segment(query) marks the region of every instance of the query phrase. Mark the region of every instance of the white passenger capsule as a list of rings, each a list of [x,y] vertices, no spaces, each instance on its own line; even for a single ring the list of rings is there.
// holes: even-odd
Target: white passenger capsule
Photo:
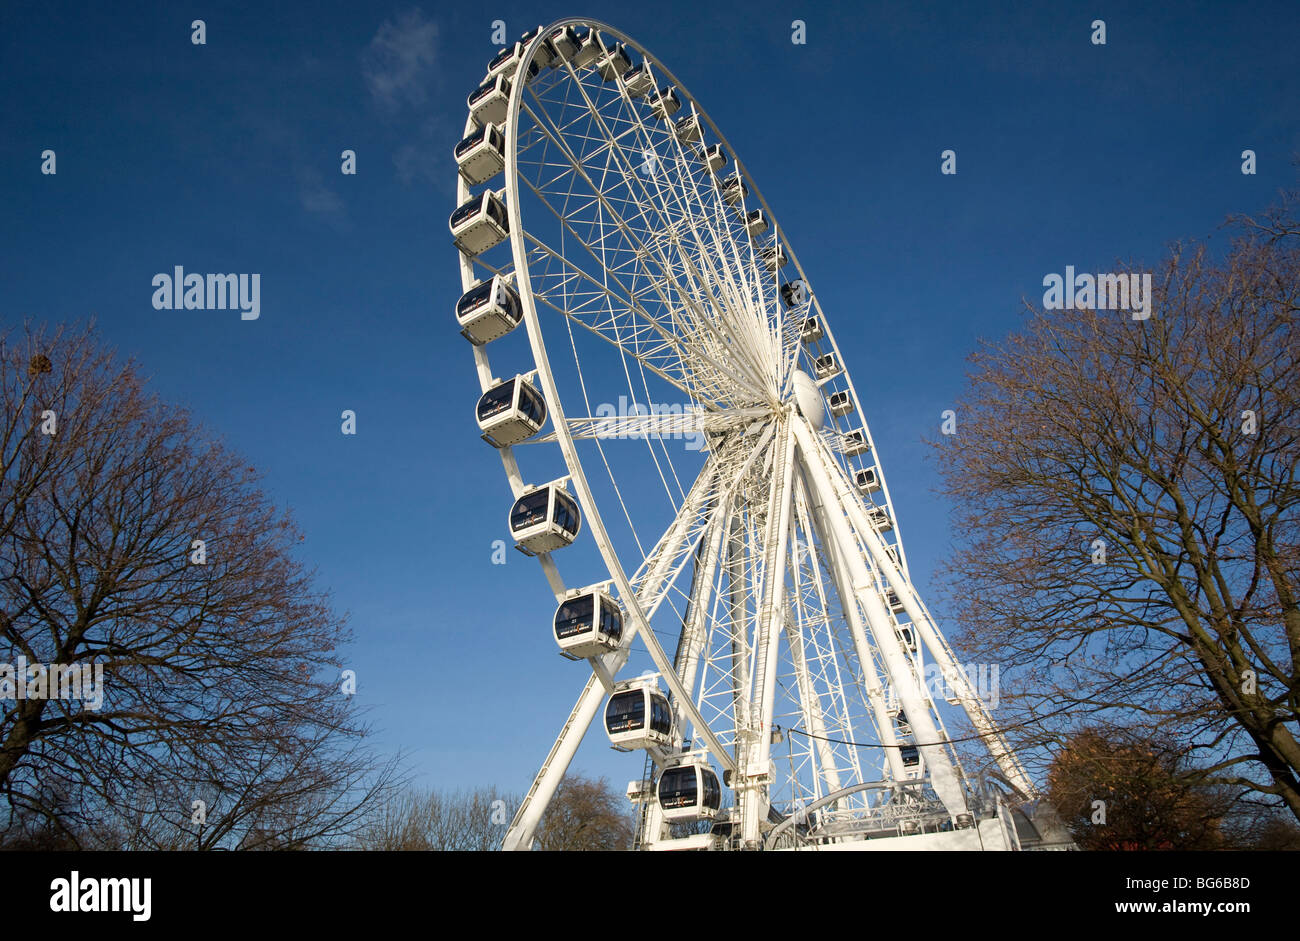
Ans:
[[[721,801],[721,791],[716,773],[705,761],[696,759],[665,769],[660,776],[657,788],[657,796],[664,820],[672,821],[712,819],[719,809]]]
[[[498,194],[488,190],[481,194],[470,198],[451,215],[449,225],[457,247],[463,252],[472,256],[477,255],[502,242],[509,236],[509,226],[506,209]]]
[[[594,29],[587,29],[584,33],[580,33],[580,43],[571,63],[577,69],[586,68],[592,66],[604,55],[605,49],[604,42],[598,31]]]
[[[539,391],[520,375],[492,386],[481,395],[476,407],[476,419],[483,439],[495,447],[500,448],[517,444],[536,434],[545,423],[547,412],[544,398]]]
[[[812,344],[821,340],[825,336],[817,316],[809,316],[803,322],[801,326],[800,335],[801,341],[806,344]]]
[[[677,120],[674,125],[674,133],[679,141],[688,142],[698,142],[702,136],[702,127],[699,115],[692,109],[692,113]]]
[[[746,216],[746,230],[751,237],[756,237],[766,231],[769,227],[767,220],[761,208],[749,211]]]
[[[700,158],[705,164],[711,173],[715,173],[719,170],[726,164],[728,157],[722,145],[718,143],[703,149],[700,154]]]
[[[625,44],[621,42],[610,42],[599,36],[601,48],[601,55],[596,63],[596,67],[603,80],[607,82],[614,82],[631,68],[631,62]]]
[[[580,531],[581,517],[577,502],[557,484],[549,484],[527,490],[513,503],[509,517],[509,527],[519,549],[530,555],[549,552],[572,544]]]
[[[733,174],[724,181],[721,186],[721,194],[723,199],[728,205],[735,206],[741,204],[748,195],[748,190],[739,174]]]
[[[573,26],[563,26],[555,29],[548,35],[547,40],[554,54],[549,64],[551,68],[555,68],[571,60],[576,53],[581,42],[581,38]]]
[[[509,81],[505,76],[499,75],[487,80],[468,96],[467,103],[472,119],[479,124],[502,124],[507,116],[510,87]]]
[[[556,53],[553,45],[548,37],[540,43],[532,61],[539,69],[544,68],[553,64]],[[541,32],[544,27],[538,26],[522,35],[520,45],[526,49],[530,44]]]
[[[806,304],[811,296],[810,290],[806,282],[802,279],[796,279],[782,285],[780,290],[782,298],[788,309]]]
[[[859,492],[865,495],[875,492],[881,489],[878,472],[874,467],[857,470],[854,475],[855,485]],[[894,563],[897,564],[897,558]]]
[[[890,610],[896,614],[905,612],[906,608],[898,594],[893,588],[889,588],[886,593],[886,600]],[[905,645],[915,652],[916,649],[910,628],[900,628],[900,632],[906,631],[906,636]]]
[[[519,298],[503,276],[496,275],[476,284],[463,294],[456,306],[456,316],[463,336],[475,345],[482,345],[508,333],[518,325],[523,314]]]
[[[510,79],[516,75],[523,59],[523,55],[526,49],[526,44],[521,41],[504,48],[490,61],[488,68],[488,79],[500,76]],[[529,81],[539,73],[538,61],[532,60],[527,67],[525,81]]]
[[[818,357],[814,360],[814,369],[816,378],[821,379],[827,379],[837,374],[842,371],[839,363],[835,354],[831,352]]]
[[[854,404],[851,396],[848,391],[839,391],[834,393],[829,397],[828,404],[828,408],[832,415],[839,417],[849,414],[854,410]]]
[[[885,533],[893,530],[893,525],[886,508],[876,506],[868,507],[867,515],[868,519],[878,532]]]
[[[575,658],[588,658],[602,655],[618,648],[623,628],[623,615],[617,603],[605,592],[597,587],[570,591],[557,608],[554,618],[554,634],[563,654]]]
[[[759,254],[760,258],[768,269],[774,271],[782,267],[788,262],[783,247],[779,241],[765,246],[759,250]]]
[[[654,79],[648,62],[643,61],[639,64],[628,69],[622,75],[623,84],[629,96],[634,99],[641,99],[654,89]]]
[[[460,141],[454,149],[454,154],[460,173],[471,186],[485,182],[503,170],[505,162],[504,153],[504,136],[496,125],[485,124]]]
[[[866,453],[870,450],[870,445],[862,431],[857,430],[846,433],[843,437],[844,449],[844,453],[850,456],[857,456]]]
[[[681,103],[675,89],[670,85],[665,87],[649,95],[647,101],[652,112],[659,119],[666,120],[676,113],[681,107]]]
[[[673,726],[673,713],[667,698],[651,685],[639,685],[615,692],[608,701],[605,713],[605,727],[610,740],[615,747],[625,750],[668,745],[671,741]]]

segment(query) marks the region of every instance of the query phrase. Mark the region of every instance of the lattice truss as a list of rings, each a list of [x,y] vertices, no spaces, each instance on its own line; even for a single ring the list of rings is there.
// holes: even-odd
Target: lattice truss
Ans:
[[[889,778],[883,753],[855,746],[885,739],[876,717],[882,712],[896,719],[890,729],[899,744],[911,740],[892,691],[889,674],[873,655],[864,666],[852,641],[834,573],[813,520],[802,480],[793,488],[793,506],[782,563],[786,568],[782,639],[773,716],[776,725],[809,733],[784,735],[783,748],[773,750],[771,802],[786,812],[852,784]],[[664,644],[675,650],[674,667],[687,682],[700,713],[728,748],[759,731],[752,707],[758,654],[760,606],[769,572],[768,525],[774,508],[770,462],[772,446],[770,435],[746,477],[727,493],[715,481],[676,553],[675,576],[660,619]],[[924,674],[919,651],[910,651],[917,679]],[[898,630],[905,622],[890,614],[889,629]],[[648,571],[659,556],[655,552],[641,568]],[[876,588],[884,598],[885,586],[881,579]]]

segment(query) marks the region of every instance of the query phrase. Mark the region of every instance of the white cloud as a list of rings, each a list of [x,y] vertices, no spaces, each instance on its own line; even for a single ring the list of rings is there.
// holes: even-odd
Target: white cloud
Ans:
[[[325,184],[320,173],[313,169],[305,169],[298,173],[298,194],[300,203],[303,209],[312,214],[323,217],[333,222],[341,222],[346,214],[346,208],[342,198]]]
[[[438,26],[413,8],[401,14],[395,19],[385,20],[362,54],[362,70],[367,86],[375,100],[385,108],[395,110],[406,104],[419,107],[425,102],[432,82]]]

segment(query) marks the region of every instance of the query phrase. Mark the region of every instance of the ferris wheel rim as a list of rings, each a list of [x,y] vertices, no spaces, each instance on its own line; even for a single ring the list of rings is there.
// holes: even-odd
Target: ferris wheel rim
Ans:
[[[526,80],[512,82],[504,127],[505,141],[504,193],[507,216],[511,221],[509,236],[514,277],[535,366],[568,475],[603,562],[621,598],[648,637],[652,630],[640,607],[621,554],[613,544],[571,433],[546,344],[532,283],[520,197],[518,150],[521,107],[527,84]],[[735,149],[694,95],[662,61],[634,38],[603,21],[573,16],[555,21],[538,32],[521,55],[516,74],[526,75],[548,35],[566,27],[586,27],[625,44],[651,64],[677,91],[731,155]],[[793,247],[781,234],[783,230],[746,165],[736,156],[737,172],[752,188],[752,196],[772,221],[775,241],[806,285],[808,279]],[[689,701],[686,705],[699,734],[712,741],[709,750],[727,767],[731,758],[717,743],[709,723],[703,720]],[[792,360],[780,363],[785,372],[781,379],[783,396],[797,371],[802,348],[796,343]],[[564,583],[547,552],[540,559],[558,599],[562,595]],[[512,454],[501,454],[517,496],[524,483]],[[826,323],[818,298],[811,294],[809,308]],[[674,689],[679,685],[680,678],[661,668],[660,672]],[[846,368],[843,377],[856,404],[858,397]],[[843,362],[827,323],[826,331],[833,352]],[[782,324],[788,323],[789,314],[776,301]],[[779,267],[773,273],[775,284],[780,285]],[[685,495],[676,512],[685,512]]]
[[[534,374],[540,381],[555,431],[551,437],[559,446],[569,473],[565,480],[572,484],[587,527],[591,530],[602,560],[635,622],[639,623],[648,647],[657,645],[647,616],[640,611],[638,594],[623,564],[623,556],[613,544],[600,512],[600,505],[592,491],[565,412],[550,357],[547,352],[545,338],[532,281],[532,267],[528,258],[527,230],[524,226],[520,198],[522,190],[519,166],[519,149],[521,110],[528,80],[526,76],[522,81],[512,81],[505,117],[504,188],[502,192],[507,217],[510,221],[508,235],[513,269],[495,268],[481,261],[489,270],[504,273],[509,272],[516,286],[521,310],[521,321],[525,324],[535,369]],[[604,22],[582,17],[560,19],[539,30],[521,54],[516,53],[518,74],[527,76],[542,45],[555,31],[568,27],[585,27],[624,44],[650,64],[690,106],[693,111],[734,158],[741,181],[752,185],[751,195],[772,222],[773,246],[780,247],[787,263],[792,261],[800,279],[807,285],[808,279],[790,241],[782,237],[783,232],[754,178],[708,113],[675,74],[652,53],[630,36]],[[856,409],[863,417],[860,434],[865,438],[873,455],[870,465],[877,467],[886,507],[893,510],[882,467],[874,456],[874,447],[856,389],[816,295],[810,293],[806,314],[820,316],[830,349],[841,365],[839,372]],[[730,754],[718,741],[709,722],[704,720],[688,696],[681,696],[678,691],[681,679],[673,669],[661,666],[660,675],[667,679],[675,697],[686,706],[687,717],[705,741],[705,748],[728,770],[734,767]],[[813,353],[796,339],[789,359],[781,352],[781,406],[775,408],[762,422],[770,426],[775,424],[780,412],[788,410],[790,387],[800,370],[801,356],[811,360]],[[499,449],[516,496],[526,488],[510,445]],[[538,555],[558,598],[566,591],[548,551]],[[475,351],[481,382],[486,390],[490,374],[486,351],[477,345]],[[775,301],[780,327],[787,327],[794,315],[782,305],[779,290]],[[462,255],[462,284],[472,277],[476,259]],[[838,456],[828,449],[827,455],[851,471],[848,455]],[[609,690],[612,677],[604,675],[597,669],[594,676]],[[771,269],[776,288],[781,288],[780,264]],[[569,70],[569,81],[578,79],[574,67],[566,61],[562,64]],[[679,517],[686,510],[686,496],[683,492],[682,503],[675,507]],[[458,187],[463,197],[469,190],[463,178]],[[787,554],[778,553],[782,567],[790,562]],[[544,204],[548,198],[533,186],[533,191]],[[898,555],[895,564],[902,558],[901,539],[897,539]],[[620,91],[624,91],[621,75],[614,79]],[[595,113],[596,105],[587,97],[587,108]],[[839,585],[831,585],[837,597],[843,596]],[[472,114],[467,124],[467,135],[475,123]],[[533,234],[533,239],[543,248],[551,248]],[[752,266],[754,241],[751,237],[748,244],[751,249],[750,262]],[[800,523],[804,533],[810,532],[805,523]],[[598,261],[608,273],[608,265]],[[604,140],[616,143],[607,135]],[[906,576],[905,561],[901,565]],[[559,140],[543,129],[554,140]]]
[[[809,287],[808,277],[748,167],[741,160],[715,122],[671,69],[635,39],[609,24],[585,17],[564,18],[526,35],[527,42],[497,56],[489,67],[489,80],[470,98],[470,112],[462,145],[473,148],[495,133],[498,162],[484,174],[482,153],[464,161],[458,181],[458,212],[450,220],[460,248],[463,290],[479,290],[478,265],[492,273],[492,296],[496,298],[496,277],[505,275],[516,286],[516,302],[506,331],[523,322],[535,370],[503,381],[492,376],[486,344],[500,334],[493,325],[475,328],[462,321],[462,332],[474,343],[475,360],[484,394],[508,382],[514,382],[515,409],[522,386],[537,378],[546,409],[531,426],[533,433],[548,416],[556,428],[544,439],[559,445],[568,476],[537,486],[526,485],[512,447],[531,435],[510,437],[516,428],[494,441],[479,412],[483,437],[497,447],[517,501],[546,488],[550,505],[561,501],[559,489],[570,483],[575,491],[562,499],[582,509],[578,522],[554,522],[567,528],[569,538],[527,541],[534,537],[521,535],[519,545],[527,554],[537,555],[558,600],[564,601],[575,593],[567,592],[551,554],[556,546],[569,545],[582,528],[590,529],[601,559],[633,623],[632,631],[603,658],[590,657],[592,676],[546,762],[517,813],[506,840],[530,840],[539,812],[528,809],[535,796],[544,810],[553,792],[552,757],[563,774],[577,747],[569,733],[576,720],[585,734],[602,689],[628,688],[626,682],[615,687],[613,677],[626,663],[633,638],[638,632],[675,701],[679,727],[673,747],[686,754],[682,740],[687,722],[696,729],[693,752],[712,755],[729,772],[745,767],[744,790],[759,795],[760,806],[775,810],[777,780],[769,746],[781,740],[773,737],[770,742],[766,731],[780,728],[773,720],[802,715],[808,724],[823,721],[822,703],[809,706],[808,696],[821,694],[783,688],[784,704],[778,717],[775,685],[782,669],[804,682],[828,684],[841,703],[831,703],[829,717],[842,726],[872,721],[886,741],[896,741],[892,716],[903,716],[898,727],[914,744],[909,746],[915,767],[918,748],[937,759],[933,765],[926,756],[925,769],[915,774],[898,771],[896,745],[882,745],[894,769],[891,781],[918,781],[938,792],[938,799],[951,812],[966,806],[961,783],[967,781],[955,751],[950,760],[944,749],[952,750],[935,700],[917,684],[920,661],[910,662],[918,650],[911,633],[903,640],[899,602],[935,657],[954,663],[946,642],[910,581],[884,472],[850,373],[819,301],[811,292],[805,301],[801,291]],[[544,288],[551,271],[543,260],[554,259],[595,283],[587,269],[598,274],[603,270],[605,288],[596,295],[612,304],[631,304],[627,312],[647,319],[669,337],[654,315],[640,305],[644,289],[628,290],[618,276],[625,265],[611,267],[599,214],[592,232],[581,234],[567,223],[568,199],[577,194],[550,190],[549,184],[564,176],[534,181],[520,176],[521,115],[530,80],[542,67],[535,62],[541,49],[555,34],[570,27],[584,27],[591,42],[583,44],[583,57],[575,65],[573,32],[561,47],[562,35],[551,52],[568,49],[557,58],[568,74],[531,89],[537,112],[529,106],[529,149],[539,140],[552,141],[593,193],[600,208],[609,210],[618,233],[627,236],[627,247],[614,246],[614,257],[630,250],[639,259],[652,258],[656,271],[646,268],[628,282],[637,285],[637,277],[648,276],[653,283],[660,276],[674,298],[686,298],[686,307],[668,307],[667,328],[680,333],[683,341],[667,345],[675,359],[665,368],[695,377],[701,361],[719,365],[713,360],[719,350],[722,371],[692,382],[689,377],[682,385],[652,364],[659,350],[648,350],[632,334],[631,356],[640,363],[643,383],[646,369],[682,389],[693,401],[706,401],[696,393],[703,388],[720,397],[721,412],[744,411],[745,400],[736,396],[756,387],[742,382],[729,388],[730,369],[773,380],[776,390],[767,399],[769,412],[744,418],[743,433],[732,435],[730,430],[710,441],[709,456],[691,484],[689,494],[677,481],[682,501],[677,502],[669,488],[668,497],[675,513],[671,524],[647,555],[628,514],[638,552],[629,554],[616,548],[589,481],[572,426],[566,418],[556,372],[546,348],[545,330],[538,312],[538,300],[569,316],[571,310],[582,310],[586,300],[571,309],[568,288],[554,292],[562,300],[559,307],[545,288],[540,295],[534,290],[533,265],[538,264],[538,275]],[[671,214],[663,200],[656,207],[652,194],[643,184],[629,185],[631,202],[619,203],[643,210],[647,206],[659,217],[649,230],[631,227],[621,208],[615,211],[606,196],[607,162],[602,172],[596,163],[590,176],[584,168],[591,152],[567,146],[570,138],[608,145],[610,161],[619,153],[613,181],[627,184],[640,180],[622,142],[628,132],[620,132],[616,137],[610,127],[628,120],[628,131],[637,131],[653,150],[656,146],[649,135],[645,113],[634,102],[656,86],[652,75],[671,83],[647,102],[658,120],[668,120],[683,104],[676,101],[670,110],[669,91],[691,106],[687,117],[699,122],[678,136],[668,127],[668,138],[677,137],[676,166],[683,197],[708,192],[712,197],[683,206],[684,215]],[[730,598],[723,603],[722,578],[714,585],[712,573],[704,576],[699,597],[714,604],[714,613],[704,613],[708,634],[687,639],[687,622],[683,620],[678,655],[687,650],[685,661],[668,663],[650,621],[671,590],[687,599],[688,611],[695,600],[700,558],[707,559],[707,572],[724,572]],[[814,756],[812,745],[797,756],[791,748],[785,807],[798,807],[810,792],[800,775],[812,774],[811,796],[818,798],[823,779],[832,794],[856,789],[841,789],[830,781],[838,778],[835,756]],[[549,108],[545,95],[571,80],[579,89],[600,133],[587,137],[564,122],[544,122]],[[525,183],[543,205],[555,212],[561,223],[559,251],[524,227],[520,197]],[[699,340],[691,325],[711,311],[723,311],[716,320],[733,324],[716,335],[739,343],[732,351]],[[702,714],[709,693],[705,692],[708,671],[715,672],[715,690],[720,678],[732,682],[734,708],[718,711],[711,701],[712,721]],[[820,420],[808,413],[798,392],[804,368],[822,380],[811,389],[832,418],[824,432]],[[725,622],[732,641],[730,660],[753,655],[752,665],[717,666],[713,631]],[[828,639],[835,676],[810,674],[806,643],[814,647]],[[847,622],[854,650],[835,652],[840,639],[831,633],[819,635],[835,616]],[[650,246],[677,244],[679,219],[693,238],[680,256],[688,263],[679,268],[671,249],[666,253]],[[707,173],[701,174],[698,160],[689,162],[683,141],[700,143],[705,126],[717,142],[693,156],[702,160]],[[895,686],[906,713],[889,711],[882,698],[878,669],[893,691]],[[510,240],[510,263],[490,262],[477,256],[505,239]],[[569,261],[564,233],[572,232],[575,242],[596,258],[594,267],[583,255],[583,264]],[[485,191],[474,197],[469,187],[504,171],[504,187],[498,194]],[[734,157],[739,186],[721,188],[717,173],[728,157]],[[594,428],[583,429],[582,438],[594,437],[620,504],[624,501]],[[673,586],[691,556],[694,556],[692,582],[689,594]],[[759,825],[753,809],[744,812],[746,842],[759,834]],[[477,228],[457,227],[474,201],[479,200]],[[612,98],[585,71],[594,65],[606,83],[614,82]],[[780,268],[792,261],[802,288],[795,288],[793,279],[783,282]],[[673,753],[649,753],[662,770],[675,766]],[[734,736],[735,759],[718,738],[729,726]],[[970,704],[974,694],[969,682],[959,701],[977,724]],[[723,204],[741,207],[744,237]],[[641,568],[629,578],[623,559],[644,557]],[[782,631],[794,631],[786,640],[789,657],[784,665],[779,662]],[[866,715],[852,713],[846,691],[869,710]],[[615,324],[613,344],[625,358],[629,352]],[[575,344],[572,355],[578,379],[583,381],[584,366]],[[838,672],[842,657],[855,690],[850,691]],[[855,758],[851,767],[841,766],[851,779],[863,779]],[[693,670],[700,670],[698,702],[692,701]],[[730,265],[739,260],[735,273],[745,288],[737,295]],[[713,254],[696,255],[702,269],[694,267],[688,251],[711,250]],[[513,66],[520,79],[510,81],[507,96],[503,82]],[[763,350],[770,358],[760,363],[746,357]],[[482,232],[483,221],[494,227],[486,239],[471,232]],[[622,49],[628,49],[642,58],[634,67]],[[970,827],[973,817],[969,812],[953,818],[960,829],[963,816]],[[581,390],[589,412],[593,411],[584,379]],[[756,242],[756,236],[772,229],[771,241]],[[862,417],[840,423],[837,419],[856,411]],[[831,596],[840,603],[838,615],[826,603]],[[546,148],[543,147],[537,169],[547,167]],[[758,222],[744,208],[757,203]],[[701,486],[704,499],[698,506],[691,503]],[[812,500],[823,500],[837,509],[828,515],[825,507]],[[664,456],[676,477],[676,466],[664,447]],[[879,478],[857,476],[872,467]],[[563,194],[564,212],[551,204]],[[549,101],[562,109],[570,105],[567,95],[562,102]],[[495,92],[492,101],[479,107],[484,95]],[[665,810],[658,824],[676,818]],[[659,301],[670,306],[670,299],[659,289]],[[824,662],[827,653],[814,649],[813,655]],[[681,562],[672,562],[674,554],[686,550]],[[529,239],[537,245],[530,263]],[[706,534],[710,545],[707,555],[702,555]],[[713,284],[722,283],[721,293],[713,295]],[[815,732],[803,731],[805,739],[818,738]],[[728,474],[729,485],[725,489],[718,482]],[[871,451],[870,459],[850,460]],[[638,394],[629,374],[629,391]],[[728,543],[719,560],[718,545]],[[505,124],[488,131],[503,116]],[[576,316],[570,316],[570,341]],[[1015,757],[1002,748],[1012,766]],[[743,518],[744,533],[734,525]],[[788,570],[791,589],[783,585]],[[746,756],[742,759],[742,724]],[[884,534],[894,531],[891,545]],[[860,685],[855,670],[865,674]],[[749,632],[753,632],[754,645],[749,647]],[[729,450],[729,464],[720,455]],[[820,327],[808,321],[817,316]],[[763,457],[750,474],[751,464]],[[656,125],[654,138],[664,129]],[[642,609],[642,591],[648,604]],[[631,110],[619,113],[625,103]]]

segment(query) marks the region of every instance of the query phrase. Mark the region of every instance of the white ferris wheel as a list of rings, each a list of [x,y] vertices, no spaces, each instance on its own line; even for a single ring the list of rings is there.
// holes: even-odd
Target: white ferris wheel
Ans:
[[[724,137],[684,86],[648,51],[605,23],[571,19],[531,31],[491,60],[485,81],[469,95],[465,137],[456,148],[459,207],[450,219],[463,281],[456,320],[473,351],[482,392],[475,413],[484,440],[498,449],[514,499],[507,521],[517,549],[537,558],[555,596],[554,638],[572,665],[557,668],[557,681],[586,682],[506,835],[503,849],[530,849],[540,819],[591,723],[598,722],[616,748],[642,754],[627,794],[637,807],[636,846],[646,849],[755,849],[1016,848],[1021,846],[1002,790],[964,772],[935,699],[965,712],[996,762],[1000,784],[1027,799],[1035,790],[911,583],[886,483],[857,393],[819,301],[769,206]]]

